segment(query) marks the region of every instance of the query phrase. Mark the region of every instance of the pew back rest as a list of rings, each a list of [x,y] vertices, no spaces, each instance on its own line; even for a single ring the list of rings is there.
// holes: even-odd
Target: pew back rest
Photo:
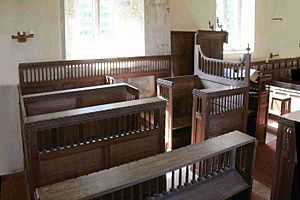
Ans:
[[[22,94],[28,94],[66,89],[99,85],[104,84],[111,83],[112,79],[109,77],[120,78],[127,78],[153,75],[157,77],[161,77],[170,76],[171,70],[171,58],[170,54],[165,56],[147,56],[137,57],[117,58],[105,59],[83,60],[56,61],[46,62],[23,63],[19,64],[19,76],[20,86]]]
[[[144,199],[153,196],[153,199],[173,199],[181,195],[198,195],[199,199],[214,200],[227,198],[245,190],[251,191],[253,164],[256,146],[256,139],[236,131],[196,144],[192,145],[176,150],[144,159],[124,165],[88,175],[47,186],[36,189],[36,199],[40,200],[93,199],[97,198],[110,199],[114,198],[119,199],[123,199],[127,195],[131,198]],[[207,185],[217,183],[221,180],[223,180],[223,184],[218,185],[216,190],[206,190]],[[167,177],[167,183],[165,188],[162,192],[159,179],[163,176]],[[152,180],[156,180],[156,188],[140,186]],[[197,193],[198,189],[202,189],[202,193]],[[231,189],[225,192],[224,187]],[[224,184],[225,181],[233,184]],[[229,180],[222,179],[229,177]]]
[[[287,58],[275,59],[269,60],[267,63],[264,59],[264,61],[259,61],[251,62],[251,68],[254,69],[258,70],[261,73],[266,75],[269,74],[271,75],[273,80],[282,79],[282,78],[287,79],[291,79],[292,77],[292,75],[291,70],[300,68],[300,57],[296,57],[292,58]]]

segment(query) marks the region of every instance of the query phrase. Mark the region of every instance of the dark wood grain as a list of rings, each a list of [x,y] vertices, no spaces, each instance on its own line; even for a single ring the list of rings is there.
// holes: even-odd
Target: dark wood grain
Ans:
[[[163,77],[171,75],[171,56],[167,55],[168,56],[149,56],[139,57],[117,58],[108,59],[86,60],[53,61],[49,62],[21,63],[19,66],[19,74],[20,86],[22,94],[27,94],[51,91],[84,87],[112,83],[114,78],[129,78],[147,76]]]
[[[165,110],[166,104],[165,100],[158,98],[139,99],[139,93],[137,89],[127,84],[114,84],[50,92],[20,96],[22,138],[24,147],[25,169],[30,193],[32,199],[34,189],[41,186],[76,177],[112,167],[157,154],[165,151]],[[70,100],[75,99],[75,104],[70,107],[66,106]]]
[[[192,136],[188,130],[181,134],[182,138],[176,138],[174,141],[185,141],[185,136],[189,134],[192,143],[199,142],[205,139],[235,130],[246,131],[247,121],[248,101],[250,66],[250,55],[247,53],[242,61],[226,61],[205,57],[200,47],[198,47],[199,59],[198,68],[193,75],[178,76],[158,79],[157,84],[158,95],[168,101],[167,105],[166,120],[166,129],[167,147],[169,151],[174,146],[182,146],[186,144],[173,144],[173,138],[178,130],[189,127],[192,129]]]
[[[245,195],[243,199],[250,199],[248,192],[252,185],[252,179],[253,161],[251,158],[255,153],[255,139],[239,132],[233,132],[206,141],[166,153],[144,159],[124,165],[88,175],[43,187],[37,189],[36,195],[37,199],[43,200],[45,199],[52,200],[75,199],[90,199],[103,198],[120,195],[128,188],[134,188],[148,181],[176,171],[180,173],[182,169],[194,169],[206,162],[207,169],[199,171],[193,170],[192,174],[190,178],[174,177],[180,185],[172,190],[172,187],[167,189],[168,193],[162,193],[154,195],[155,191],[149,193],[153,199],[161,199],[168,198],[172,199],[172,195],[178,196],[187,194],[193,196],[193,191],[202,191],[200,196],[204,199],[208,198],[211,193],[211,187],[226,180],[230,183],[231,188],[227,192],[223,192],[229,185],[227,184],[218,184],[218,192],[214,194],[217,199],[222,199],[234,196],[238,193]],[[217,168],[213,163],[208,164],[208,160],[229,154],[228,161],[220,160]],[[239,160],[242,159],[247,161],[244,170],[239,170],[243,165]],[[235,154],[242,149],[244,149],[244,154]],[[146,199],[147,196],[142,195],[142,199]],[[212,171],[208,171],[210,165]],[[250,178],[245,177],[246,173]]]
[[[205,56],[212,58],[221,59],[223,59],[223,43],[227,43],[228,37],[228,33],[224,31],[214,31],[198,30],[196,38],[196,44],[201,45],[202,50]]]
[[[173,76],[190,75],[194,74],[194,54],[195,36],[196,32],[175,31],[171,31],[171,50],[172,68]]]
[[[275,80],[282,78],[291,80],[292,75],[290,74],[292,73],[291,71],[292,69],[296,69],[300,67],[300,57],[294,57],[292,58],[285,58],[268,60],[268,62],[264,61],[266,60],[260,61],[256,61],[251,63],[251,68],[255,69],[259,71],[264,74],[271,74],[274,81]]]
[[[274,174],[271,195],[271,200],[292,199],[292,195],[294,175],[294,171],[297,161],[296,157],[297,153],[296,144],[296,135],[297,134],[295,127],[295,119],[289,119],[288,115],[284,116],[278,118],[279,125],[277,134],[276,155],[276,161],[275,172]],[[295,191],[299,191],[299,188],[295,188]],[[295,111],[297,112],[296,116],[299,115],[299,111]],[[292,112],[291,115],[295,115]],[[299,119],[296,120],[299,121]]]
[[[248,133],[254,136],[258,139],[259,144],[265,144],[266,140],[267,123],[268,119],[269,101],[269,88],[268,84],[270,84],[272,78],[270,74],[265,75],[261,74],[258,78],[256,82],[251,82],[250,86],[249,101],[249,110],[254,112],[249,114],[248,119],[248,128],[247,126]],[[254,115],[254,119],[252,118],[252,114]]]

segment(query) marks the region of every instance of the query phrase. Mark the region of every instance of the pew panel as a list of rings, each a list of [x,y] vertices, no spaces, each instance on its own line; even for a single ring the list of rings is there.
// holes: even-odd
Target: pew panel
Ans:
[[[164,136],[165,114],[165,100],[154,98],[135,100],[139,98],[139,93],[137,89],[129,85],[122,83],[123,84],[106,85],[26,95],[20,97],[21,118],[25,160],[29,187],[32,195],[34,188],[54,183],[112,167],[164,152],[165,148]],[[115,96],[120,93],[117,99],[122,102],[116,102]],[[61,106],[57,106],[56,103],[61,103]]]
[[[273,182],[271,192],[271,200],[292,199],[296,199],[300,196],[299,189],[299,175],[297,171],[299,172],[299,143],[297,126],[299,122],[299,111],[291,113],[278,118],[278,129],[277,133],[276,154],[276,163],[275,172],[273,178]]]
[[[41,159],[39,167],[40,171],[40,185],[46,185],[50,183],[54,183],[70,178],[101,170],[106,168],[105,164],[104,147],[100,148],[85,150],[81,150],[76,153],[68,154],[70,155],[60,156],[52,159],[48,159],[42,158]]]

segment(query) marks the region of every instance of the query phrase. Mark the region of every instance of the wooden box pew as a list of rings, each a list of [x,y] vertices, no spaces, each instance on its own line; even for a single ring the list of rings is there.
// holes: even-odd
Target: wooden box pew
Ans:
[[[165,111],[166,101],[156,97],[102,105],[68,110],[63,111],[32,116],[22,118],[22,134],[24,149],[25,163],[30,192],[35,188],[82,175],[113,167],[136,160],[161,153],[165,151],[164,132],[165,134]]]
[[[171,72],[171,58],[170,54],[165,56],[151,56],[133,57],[117,58],[105,59],[83,60],[56,61],[48,62],[22,63],[19,66],[19,77],[22,94],[28,94],[52,91],[82,87],[92,86],[111,83],[115,79],[122,78],[120,79],[147,76],[154,76],[155,78],[170,76]]]
[[[219,115],[219,121],[215,118],[207,118],[204,120],[197,121],[204,124],[193,127],[193,136],[199,138],[203,138],[199,135],[203,135],[209,133],[204,131],[205,129],[199,127],[207,127],[211,124],[221,123],[214,129],[215,134],[220,134],[237,129],[242,131],[246,131],[247,119],[248,96],[249,86],[250,60],[250,54],[246,54],[241,62],[233,61],[224,61],[205,57],[202,52],[199,45],[198,50],[199,54],[198,61],[198,67],[195,71],[195,75],[182,76],[160,79],[157,82],[157,86],[158,96],[159,96],[167,100],[166,125],[166,140],[169,150],[178,147],[186,145],[191,142],[191,130],[192,122],[196,125],[196,119],[203,118],[204,116],[209,114],[206,108],[203,111],[195,110],[199,107],[196,101],[200,98],[198,94],[214,97],[216,101],[224,101],[231,98],[237,98],[237,100],[229,105],[234,105],[239,106],[240,114],[239,121],[240,125],[233,124],[229,127],[222,129],[222,124],[223,122],[229,125],[231,115],[228,113],[229,118],[224,118],[218,113],[214,115]],[[202,98],[201,100],[202,106],[217,105],[217,103],[211,104],[209,98]],[[221,105],[227,106],[225,102]],[[231,109],[224,109],[227,111],[231,111]],[[193,98],[193,90],[195,91]],[[227,94],[232,95],[227,97]],[[210,92],[214,94],[209,95]],[[179,136],[175,135],[179,133]]]
[[[157,199],[188,200],[193,199],[202,200],[241,199],[251,199],[251,195],[253,175],[253,167],[255,158],[256,144],[256,139],[237,131],[218,136],[218,137],[162,154],[150,157],[113,168],[51,185],[38,188],[35,193],[36,200],[62,200],[103,199],[107,200],[118,199],[122,200],[133,199],[139,200],[146,199]],[[159,181],[164,175],[166,182]],[[215,162],[208,162],[211,160]]]
[[[30,116],[48,113],[80,108],[99,105],[118,102],[134,100],[139,98],[139,93],[138,89],[132,86],[125,83],[117,83],[119,84],[94,86],[81,88],[71,89],[41,93],[32,94],[26,95],[21,96],[21,101],[24,105],[25,116]]]

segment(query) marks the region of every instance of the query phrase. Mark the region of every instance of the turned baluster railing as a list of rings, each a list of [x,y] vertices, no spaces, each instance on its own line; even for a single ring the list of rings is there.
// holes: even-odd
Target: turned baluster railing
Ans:
[[[21,63],[19,66],[21,83],[39,82],[69,79],[76,78],[89,77],[111,75],[116,75],[137,73],[141,73],[157,71],[169,70],[170,64],[170,56],[146,56],[142,57],[138,57],[118,58],[107,59],[85,60],[56,61],[49,62]]]
[[[228,61],[211,58],[206,57],[202,52],[199,44],[198,49],[198,55],[199,53],[198,62],[199,76],[203,78],[213,78],[217,81],[218,79],[218,82],[223,82],[220,80],[227,80],[223,83],[229,82],[227,83],[244,83],[247,85],[249,84],[250,66],[250,62],[251,56],[249,53],[244,55],[242,61]]]
[[[165,56],[148,56],[138,57],[116,58],[107,59],[85,60],[56,61],[48,62],[22,63],[19,66],[19,77],[21,90],[23,94],[25,94],[63,89],[68,89],[83,86],[90,86],[115,82],[111,77],[116,78],[126,78],[153,75],[157,78],[158,77],[169,76],[171,73],[171,56],[167,55]]]

